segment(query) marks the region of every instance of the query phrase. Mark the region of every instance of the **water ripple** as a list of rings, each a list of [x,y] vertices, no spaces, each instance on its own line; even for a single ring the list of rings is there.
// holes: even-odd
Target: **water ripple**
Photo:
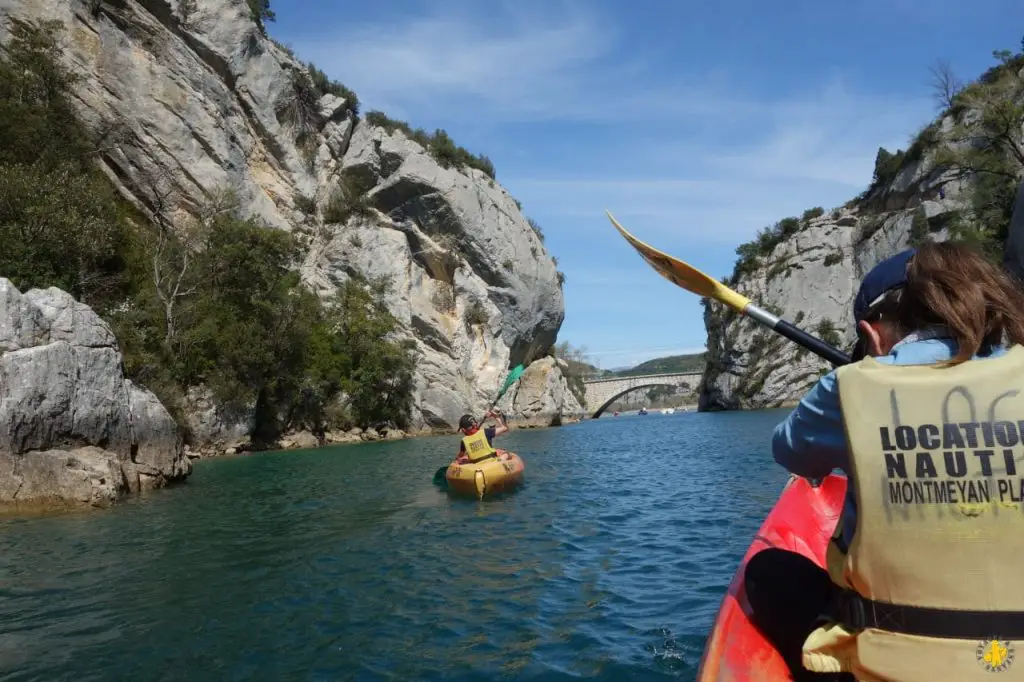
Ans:
[[[201,462],[187,485],[126,503],[107,513],[0,521],[0,679],[9,680],[567,680],[693,680],[710,623],[736,564],[785,479],[767,454],[767,436],[783,412],[609,418],[555,430],[514,432],[505,440],[527,460],[528,484],[520,492],[490,501],[451,500],[429,485],[432,472],[450,456],[453,437]]]

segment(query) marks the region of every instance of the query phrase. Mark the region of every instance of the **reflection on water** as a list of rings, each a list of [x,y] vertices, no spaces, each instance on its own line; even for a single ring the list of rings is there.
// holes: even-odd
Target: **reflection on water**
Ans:
[[[549,430],[513,432],[501,440],[525,458],[527,485],[514,494],[483,502],[450,499],[431,485],[431,475],[454,452],[454,436],[200,462],[188,484],[122,505],[107,513],[0,521],[0,674],[11,680],[253,680],[693,679],[708,627],[739,559],[786,478],[771,460],[767,438],[784,411],[742,414],[683,414],[609,418]]]

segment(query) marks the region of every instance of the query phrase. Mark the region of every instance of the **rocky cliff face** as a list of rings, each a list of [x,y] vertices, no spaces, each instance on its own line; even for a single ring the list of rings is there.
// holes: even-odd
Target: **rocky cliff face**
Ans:
[[[517,386],[511,389],[499,403],[499,407],[508,414],[516,415],[518,422],[523,426],[540,427],[561,425],[564,418],[583,418],[585,411],[568,385],[565,375],[567,368],[564,362],[551,357],[545,357],[533,363],[526,369]]]
[[[863,275],[881,260],[923,239],[947,239],[951,220],[964,208],[969,186],[961,174],[937,167],[936,160],[939,149],[922,146],[900,167],[891,181],[879,184],[846,206],[825,212],[813,211],[783,227],[784,236],[777,244],[739,264],[731,285],[750,299],[842,349],[850,350],[855,341],[851,306]],[[756,409],[794,404],[831,366],[816,356],[747,319],[740,318],[715,302],[705,304],[705,323],[708,333],[708,352],[699,405],[700,410]],[[949,131],[955,122],[948,115],[925,131]]]
[[[122,357],[110,328],[91,310],[57,288],[21,293],[7,280],[0,277],[0,504],[22,506],[61,504],[108,505],[125,494],[158,487],[188,477],[192,466],[183,453],[178,427],[154,394],[124,378],[121,371]]]
[[[245,212],[275,227],[304,235],[310,247],[301,272],[311,288],[326,296],[353,274],[390,277],[392,284],[390,307],[420,348],[415,425],[450,428],[462,413],[480,410],[495,392],[509,367],[541,357],[554,341],[564,316],[564,303],[556,265],[510,195],[482,171],[436,158],[411,136],[391,125],[373,125],[353,114],[353,101],[311,90],[304,65],[264,35],[252,19],[246,0],[9,0],[0,7],[0,19],[57,20],[66,27],[66,60],[82,78],[76,89],[82,115],[91,128],[109,133],[99,154],[103,168],[124,195],[143,210],[175,222],[198,214],[218,188],[233,189]],[[212,433],[235,432],[245,419],[222,424],[215,407],[196,395],[197,411],[190,419]],[[577,407],[559,397],[557,376],[541,401],[551,420]]]

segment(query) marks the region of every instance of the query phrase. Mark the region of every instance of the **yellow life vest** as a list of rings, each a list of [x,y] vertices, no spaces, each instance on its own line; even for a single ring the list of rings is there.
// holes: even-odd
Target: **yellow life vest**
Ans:
[[[493,455],[497,452],[488,442],[484,429],[480,428],[474,434],[463,436],[462,441],[467,457],[473,462],[479,461],[487,458]]]
[[[826,622],[807,638],[803,647],[803,666],[815,672],[852,672],[859,681],[1024,680],[1024,629],[1024,371],[1024,347],[1014,346],[1002,357],[970,361],[953,367],[884,365],[871,358],[838,369],[837,378],[857,509],[856,532],[848,549],[842,541],[842,518],[828,548],[828,571],[841,593]]]

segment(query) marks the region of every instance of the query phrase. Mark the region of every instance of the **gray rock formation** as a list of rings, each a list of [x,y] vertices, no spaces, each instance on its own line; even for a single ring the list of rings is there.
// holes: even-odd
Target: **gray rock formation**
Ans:
[[[57,288],[20,293],[8,280],[0,278],[0,505],[81,504],[103,506],[125,494],[163,486],[189,476],[192,467],[183,454],[179,431],[171,416],[152,393],[123,378],[122,357],[110,328],[90,309]]]
[[[308,238],[309,252],[301,271],[307,284],[325,296],[353,274],[391,277],[393,290],[389,305],[420,350],[414,426],[451,428],[460,413],[482,408],[513,365],[543,356],[554,340],[564,317],[564,302],[554,262],[508,193],[479,170],[444,166],[403,133],[373,126],[353,116],[346,100],[328,93],[312,103],[300,96],[295,82],[305,68],[287,51],[263,35],[251,18],[246,0],[205,0],[186,16],[189,4],[178,0],[141,0],[115,3],[86,0],[8,0],[0,6],[0,25],[9,17],[58,20],[67,27],[65,58],[82,79],[77,91],[81,114],[93,128],[110,132],[99,158],[105,171],[125,196],[150,213],[160,210],[173,221],[196,215],[213,189],[232,188],[244,213]],[[233,440],[239,420],[212,420],[208,396],[200,396],[191,420],[213,439]],[[336,192],[356,182],[368,207],[331,224],[338,212],[326,210]],[[562,405],[551,396],[545,402],[556,413]],[[31,334],[31,327],[10,334]]]
[[[354,272],[370,277],[389,277],[394,291],[388,307],[416,340],[420,354],[418,377],[418,422],[430,427],[451,428],[462,413],[480,410],[499,387],[509,366],[532,360],[551,346],[564,315],[563,300],[554,264],[506,191],[477,169],[444,169],[417,143],[398,131],[392,132],[359,121],[342,162],[340,177],[373,186],[367,194],[370,214],[354,217],[343,225],[332,225],[314,236],[302,274],[315,290],[327,295]],[[549,397],[552,418],[561,408]]]
[[[882,260],[921,239],[941,240],[948,237],[948,222],[964,204],[965,183],[949,173],[935,171],[933,149],[901,168],[894,180],[841,207],[801,222],[799,229],[758,260],[760,264],[739,276],[732,286],[753,301],[848,352],[856,342],[852,314],[852,303],[864,274]],[[795,404],[831,365],[793,343],[751,321],[734,315],[717,302],[705,302],[705,324],[708,334],[708,360],[701,387],[699,410],[757,409]],[[948,119],[937,123],[948,128]]]
[[[212,394],[205,386],[194,386],[187,391],[183,408],[187,426],[199,448],[192,454],[218,454],[231,449],[238,450],[248,443],[250,434],[255,425],[255,410],[251,409],[241,412],[230,410],[216,402]]]
[[[520,426],[531,427],[542,427],[560,425],[566,420],[585,417],[585,411],[569,387],[563,373],[565,369],[564,363],[552,357],[545,357],[531,364],[522,375],[517,386],[509,391],[499,403],[499,408],[509,414],[516,416],[515,423]]]

